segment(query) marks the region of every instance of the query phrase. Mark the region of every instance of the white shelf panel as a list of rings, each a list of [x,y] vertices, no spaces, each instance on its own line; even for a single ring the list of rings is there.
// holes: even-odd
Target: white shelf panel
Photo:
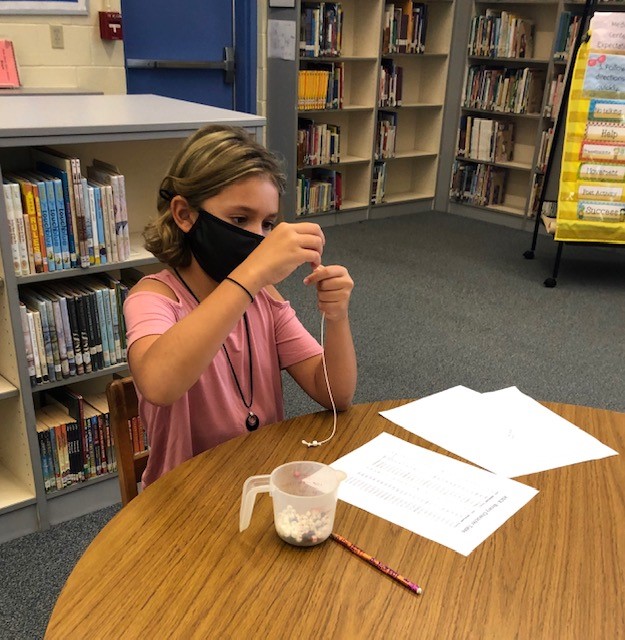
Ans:
[[[50,382],[39,384],[31,388],[32,394],[36,393],[57,387],[64,386],[71,384],[79,383],[83,381],[114,374],[125,374],[128,370],[128,362],[118,364],[85,374],[73,376]]]
[[[87,268],[83,268],[65,269],[58,271],[20,276],[16,278],[18,285],[30,283],[35,283],[72,277],[129,268],[152,264],[156,264],[158,261],[154,256],[143,248],[143,240],[141,233],[131,234],[130,242],[131,247],[129,259],[123,262],[113,262],[105,264],[93,265]]]
[[[499,111],[481,109],[469,107],[461,106],[462,112],[482,114],[493,117],[496,116],[504,116],[517,118],[540,119],[543,117],[540,113],[518,113]]]
[[[298,167],[298,171],[310,170],[316,168],[335,169],[339,170],[342,165],[365,164],[370,162],[370,158],[366,158],[345,154],[343,154],[339,163],[331,163],[312,165],[305,165]]]
[[[415,192],[386,193],[384,202],[373,206],[377,206],[386,204],[390,204],[428,199],[432,199],[434,196],[434,191],[429,193]]]
[[[29,489],[25,484],[21,482],[6,468],[0,465],[0,486],[3,488],[0,492],[0,511],[17,507],[31,502],[35,500],[34,490]]]
[[[112,136],[126,134],[132,138],[186,136],[209,122],[236,126],[259,127],[265,124],[264,117],[153,95],[76,95],[12,96],[0,97],[0,146],[30,146],[34,141],[38,144],[58,140],[60,136],[66,138],[65,142],[72,142],[71,138],[81,141],[85,135],[92,139],[112,140]]]
[[[391,162],[395,160],[398,160],[414,158],[435,158],[438,154],[434,152],[428,152],[416,150],[411,150],[407,151],[400,151],[396,152],[394,156],[381,160],[382,161],[387,161]]]
[[[527,171],[531,171],[533,167],[531,163],[524,163],[512,161],[501,161],[499,162],[482,160],[471,158],[457,156],[456,160],[464,162],[480,164],[485,164],[497,167]]]
[[[302,109],[298,110],[298,114],[302,115],[320,113],[339,113],[361,111],[371,111],[375,110],[373,106],[361,105],[349,104],[351,105],[345,105],[338,109]]]
[[[16,396],[19,394],[19,390],[12,384],[0,375],[0,400]]]

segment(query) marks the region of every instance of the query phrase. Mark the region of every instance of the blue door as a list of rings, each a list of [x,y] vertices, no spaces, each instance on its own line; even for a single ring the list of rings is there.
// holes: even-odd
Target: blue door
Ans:
[[[256,113],[256,2],[248,0],[135,0],[122,0],[121,5],[128,94],[150,93],[252,113]]]

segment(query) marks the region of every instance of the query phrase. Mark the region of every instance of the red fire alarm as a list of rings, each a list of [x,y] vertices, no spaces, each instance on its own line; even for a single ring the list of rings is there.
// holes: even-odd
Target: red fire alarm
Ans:
[[[102,40],[123,40],[121,13],[109,11],[99,11],[99,17],[100,35]]]

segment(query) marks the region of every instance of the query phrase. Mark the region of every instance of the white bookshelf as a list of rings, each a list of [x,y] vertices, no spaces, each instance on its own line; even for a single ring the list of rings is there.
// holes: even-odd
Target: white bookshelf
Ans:
[[[207,123],[219,123],[248,128],[261,140],[265,119],[261,117],[153,95],[13,95],[0,97],[0,170],[27,167],[29,146],[47,145],[77,156],[85,167],[95,157],[114,163],[125,176],[131,241],[131,257],[125,262],[16,277],[14,273],[4,201],[0,198],[0,295],[3,299],[0,308],[0,406],[2,437],[0,441],[0,542],[43,528],[118,501],[119,493],[116,475],[101,476],[50,494],[45,494],[34,418],[37,395],[44,390],[69,383],[102,390],[113,374],[128,372],[124,363],[81,376],[30,387],[18,304],[20,286],[105,271],[118,275],[122,269],[133,267],[157,268],[157,260],[141,247],[141,232],[148,219],[156,214],[156,199],[160,181],[182,140]]]
[[[299,55],[299,38],[302,6],[319,6],[320,2],[297,0],[293,9],[268,8],[268,19],[295,22],[296,42],[295,60],[269,58],[267,62],[267,81],[268,109],[267,136],[268,146],[284,157],[287,171],[288,191],[282,201],[282,212],[288,221],[309,219],[324,225],[338,224],[403,214],[412,211],[431,210],[436,189],[442,130],[447,91],[447,80],[455,7],[453,0],[427,0],[427,32],[424,53],[388,53],[383,50],[385,0],[345,0],[341,2],[344,20],[342,49],[338,57],[313,58]],[[344,67],[344,103],[341,109],[297,110],[298,70],[313,62],[341,62]],[[298,174],[311,176],[317,166],[340,171],[342,178],[343,201],[339,209],[296,216],[296,183]],[[340,159],[339,163],[298,167],[296,154],[298,117],[309,119],[316,123],[340,126]],[[391,111],[397,115],[395,155],[386,160],[386,186],[384,202],[371,204],[375,153],[378,111]],[[402,105],[393,107],[378,107],[378,89],[383,60],[391,60],[403,70]]]

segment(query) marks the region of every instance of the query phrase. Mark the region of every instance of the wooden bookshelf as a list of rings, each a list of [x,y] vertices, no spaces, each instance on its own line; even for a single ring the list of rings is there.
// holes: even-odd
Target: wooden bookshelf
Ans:
[[[343,15],[342,47],[338,56],[322,56],[315,58],[300,54],[298,46],[294,61],[268,58],[267,65],[268,118],[267,145],[285,159],[288,188],[281,205],[285,220],[312,219],[323,225],[403,214],[408,203],[414,211],[431,209],[436,188],[444,110],[447,93],[447,75],[455,6],[454,0],[427,0],[427,27],[423,52],[385,49],[386,2],[382,0],[344,0],[341,4]],[[298,72],[316,62],[343,65],[344,90],[342,107],[337,109],[298,109]],[[296,160],[298,118],[305,118],[315,123],[340,127],[340,162],[308,166]],[[339,208],[296,215],[299,203],[296,188],[298,174],[312,180],[317,174],[316,167],[341,172],[342,202]],[[391,112],[396,120],[394,150],[383,160],[386,164],[384,197],[382,202],[371,204],[379,112]],[[402,103],[380,107],[378,94],[383,64],[386,60],[402,68]],[[268,9],[268,19],[296,21],[296,38],[306,18],[302,10],[319,7],[321,3],[298,0],[294,9]],[[397,10],[401,3],[393,3]]]
[[[505,172],[504,195],[502,199],[482,205],[457,197],[457,192],[452,188],[449,209],[455,212],[464,207],[509,215],[525,219],[532,217],[532,186],[541,172],[538,166],[542,134],[553,125],[553,114],[549,114],[548,104],[551,82],[566,70],[566,61],[554,60],[556,38],[560,17],[566,4],[557,0],[542,2],[530,0],[512,2],[479,0],[474,2],[465,23],[467,27],[467,54],[464,61],[464,86],[459,98],[460,103],[459,118],[488,119],[497,122],[511,123],[514,128],[514,141],[511,159],[504,161],[487,160],[458,156],[459,135],[454,146],[455,162],[488,165]],[[502,109],[477,107],[465,101],[470,68],[476,69],[472,73],[477,74],[479,68],[494,70],[493,77],[499,73],[535,73],[536,78],[544,78],[544,83],[531,108]],[[502,12],[524,20],[533,27],[533,46],[527,48],[522,55],[500,55],[502,50],[516,50],[520,43],[513,44],[511,39],[498,40],[497,35],[506,34],[503,20],[496,23]],[[450,176],[452,187],[457,185],[453,177],[459,165],[455,164]],[[491,23],[481,31],[479,26],[487,24],[489,12]],[[495,37],[487,38],[494,33]]]
[[[91,373],[31,387],[19,311],[20,290],[22,286],[64,280],[105,271],[117,276],[130,267],[159,269],[156,259],[142,248],[140,234],[148,219],[156,214],[155,203],[160,180],[182,140],[205,124],[219,123],[248,127],[260,140],[265,121],[262,117],[152,95],[61,95],[0,97],[0,167],[2,171],[28,166],[29,146],[48,145],[78,157],[86,167],[95,156],[117,165],[125,177],[131,244],[130,256],[126,261],[24,276],[15,276],[4,199],[0,199],[0,297],[0,411],[2,415],[2,435],[0,448],[0,542],[34,531],[119,501],[117,474],[104,475],[46,495],[43,479],[35,421],[35,409],[42,391],[69,384],[87,392],[102,391],[113,374],[127,373],[127,364],[123,362]]]

